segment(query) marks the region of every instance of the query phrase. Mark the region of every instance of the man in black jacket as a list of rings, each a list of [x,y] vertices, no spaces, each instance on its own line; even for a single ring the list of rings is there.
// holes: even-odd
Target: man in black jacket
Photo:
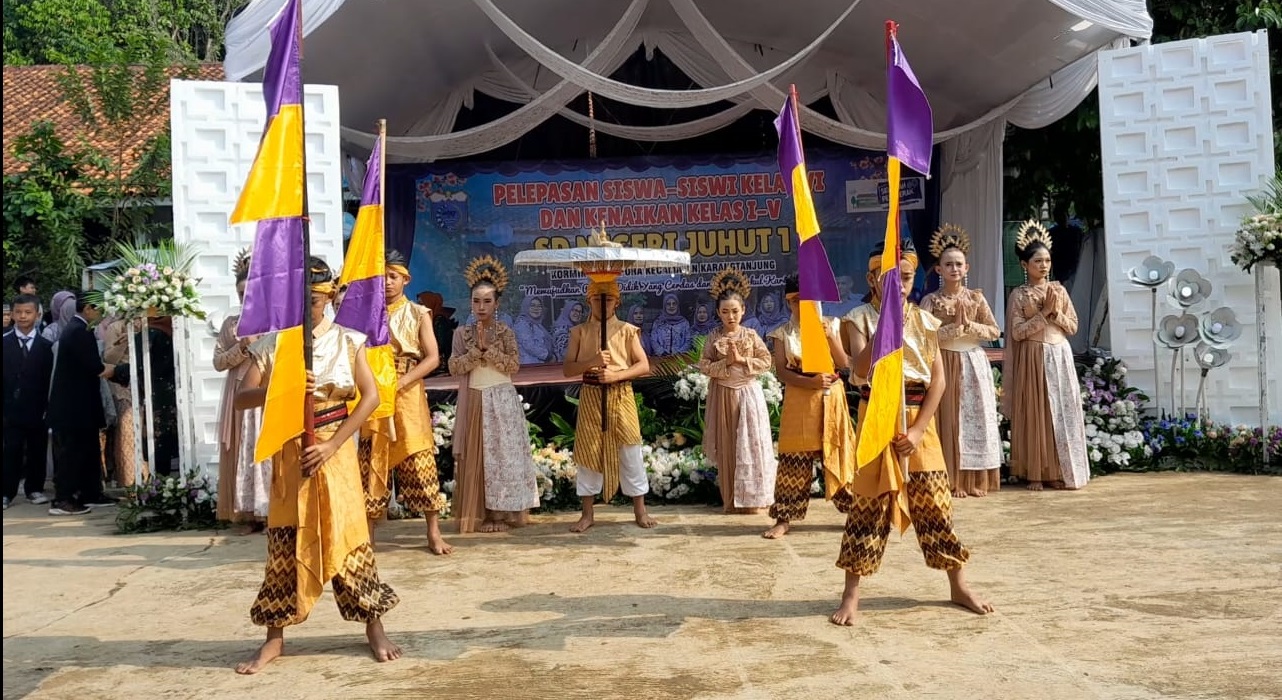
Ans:
[[[20,480],[24,482],[25,495],[30,502],[37,505],[49,502],[44,492],[48,427],[45,419],[53,362],[52,344],[38,333],[39,299],[33,295],[23,294],[16,297],[9,307],[14,326],[2,336],[1,346],[3,362],[3,506],[6,510],[16,497]]]
[[[98,309],[88,302],[83,292],[76,295],[76,315],[64,328],[60,337],[49,401],[48,420],[53,438],[55,499],[49,511],[50,515],[72,515],[87,512],[88,505],[112,505],[103,495],[100,431],[106,426],[99,377],[111,378],[115,367],[103,364],[93,332],[89,328],[89,323],[99,318]]]

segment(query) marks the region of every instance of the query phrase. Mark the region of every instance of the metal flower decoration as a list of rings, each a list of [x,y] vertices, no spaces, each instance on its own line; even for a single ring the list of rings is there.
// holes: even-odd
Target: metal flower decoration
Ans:
[[[1169,315],[1163,318],[1155,334],[1156,341],[1169,349],[1176,350],[1199,340],[1198,319],[1189,313],[1179,315]]]
[[[1212,346],[1202,341],[1195,350],[1196,360],[1200,368],[1205,371],[1223,366],[1228,362],[1230,355],[1227,349]]]
[[[1163,260],[1157,256],[1149,256],[1138,266],[1128,271],[1128,277],[1131,283],[1140,286],[1154,288],[1166,282],[1174,274],[1175,263]]]
[[[1204,301],[1208,298],[1212,290],[1212,284],[1196,270],[1190,268],[1182,270],[1175,276],[1171,291],[1171,296],[1175,303],[1184,308],[1188,308]]]
[[[1242,329],[1233,310],[1228,307],[1221,307],[1203,315],[1200,321],[1198,330],[1203,341],[1208,345],[1214,348],[1226,348],[1241,336]]]

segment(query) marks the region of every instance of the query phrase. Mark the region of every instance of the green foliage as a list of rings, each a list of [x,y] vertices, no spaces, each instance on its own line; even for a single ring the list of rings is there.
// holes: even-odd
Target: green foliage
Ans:
[[[12,153],[28,167],[23,173],[4,176],[3,196],[4,236],[3,243],[5,289],[9,289],[18,275],[38,273],[43,286],[49,289],[79,287],[78,277],[82,264],[84,220],[94,209],[94,200],[82,190],[87,171],[99,162],[92,154],[82,149],[71,149],[57,136],[50,122],[37,122],[29,133],[15,138]]]
[[[575,438],[575,425],[558,413],[552,412],[549,418],[557,432],[547,441],[560,448],[567,449],[573,449]],[[565,400],[577,408],[579,401],[577,397],[566,395]]]
[[[98,0],[4,0],[4,65],[52,64],[89,65],[110,62],[110,52],[137,50],[140,41],[165,45],[165,54],[174,61],[221,61],[224,54],[224,33],[226,24],[249,0]]]

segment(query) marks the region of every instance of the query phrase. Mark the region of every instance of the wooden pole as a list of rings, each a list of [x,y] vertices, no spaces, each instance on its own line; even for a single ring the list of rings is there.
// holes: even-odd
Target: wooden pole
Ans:
[[[313,351],[314,322],[312,317],[310,267],[309,262],[311,255],[309,201],[308,193],[305,115],[305,84],[299,87],[304,94],[300,97],[299,116],[303,142],[300,146],[302,166],[302,265],[303,269],[302,282],[303,317],[302,322],[304,366],[307,373],[311,374],[314,368]],[[314,395],[309,391],[304,398],[304,432],[302,436],[302,447],[305,449],[315,444]],[[298,2],[299,17],[297,24],[300,36],[298,37],[300,65],[302,57],[302,3]]]
[[[893,61],[893,43],[897,35],[898,24],[888,19],[885,23],[885,42],[888,71],[887,89],[889,94],[889,68]],[[906,387],[905,379],[901,375],[901,396],[900,435],[906,435],[908,429],[907,418]],[[899,236],[899,223],[897,219],[892,223],[896,231],[896,245],[895,258],[897,265],[901,259]],[[909,457],[901,457],[900,461],[903,472],[905,485],[910,477]],[[891,271],[881,270],[882,274],[898,274],[898,269]],[[906,305],[900,305],[906,316],[907,310]],[[892,193],[891,196],[897,197],[899,193]],[[882,299],[883,311],[886,300]],[[905,322],[901,318],[901,329]],[[889,142],[886,148],[889,152]]]

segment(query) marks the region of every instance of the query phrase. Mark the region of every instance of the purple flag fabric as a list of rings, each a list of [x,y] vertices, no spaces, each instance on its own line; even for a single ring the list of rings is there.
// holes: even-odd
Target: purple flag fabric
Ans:
[[[929,176],[932,151],[933,129],[933,118],[930,106],[896,38],[891,36],[891,63],[889,67],[887,83],[888,91],[888,119],[887,124],[888,154],[919,173]]]
[[[837,303],[841,301],[840,295],[828,256],[818,236],[814,236],[801,242],[798,251],[798,267],[799,297],[806,300]]]
[[[305,302],[303,298],[304,266],[303,253],[303,222],[301,218],[265,219],[258,223],[243,307],[237,331],[241,337],[266,333],[302,325]]]
[[[340,325],[367,334],[367,346],[374,347],[385,345],[390,341],[388,325],[385,320],[387,315],[384,277],[371,277],[353,281],[349,284],[343,297],[341,306],[334,320]]]
[[[897,267],[887,271],[882,271],[881,307],[878,325],[872,340],[872,363],[874,367],[879,360],[902,348],[904,309],[904,305],[901,276]]]
[[[284,8],[270,26],[271,48],[264,69],[263,88],[268,120],[277,115],[282,105],[302,104],[301,55],[301,0],[287,0]]]

